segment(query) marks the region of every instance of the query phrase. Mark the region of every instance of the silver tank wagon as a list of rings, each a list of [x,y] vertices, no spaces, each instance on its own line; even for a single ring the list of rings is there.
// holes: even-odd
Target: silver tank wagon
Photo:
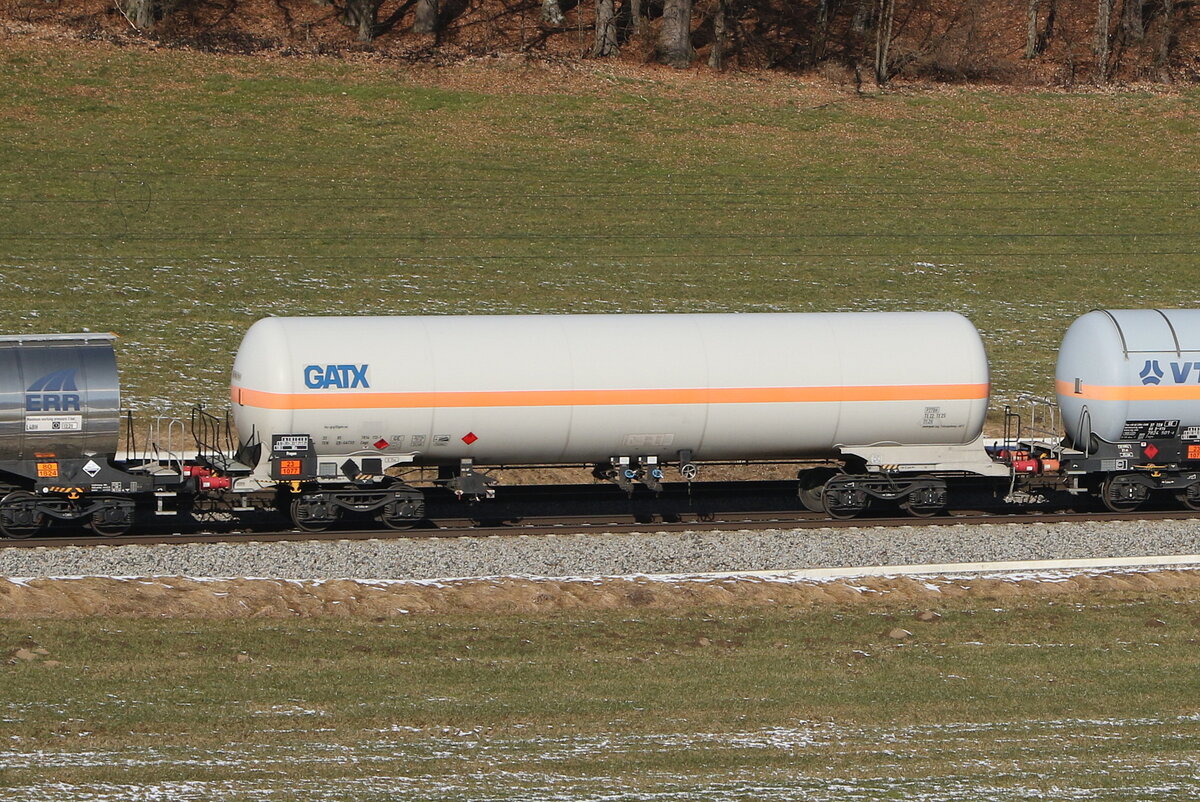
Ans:
[[[82,333],[0,337],[0,460],[29,460],[46,453],[61,459],[77,458],[85,454],[111,454],[116,451],[120,432],[120,392],[112,335]]]

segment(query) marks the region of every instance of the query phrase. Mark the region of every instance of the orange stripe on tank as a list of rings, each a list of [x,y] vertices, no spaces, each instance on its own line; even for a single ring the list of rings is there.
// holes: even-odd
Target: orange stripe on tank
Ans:
[[[330,409],[450,408],[721,404],[881,401],[920,401],[987,400],[989,384],[971,384],[823,387],[710,388],[595,390],[468,391],[462,392],[348,392],[274,393],[231,386],[231,400],[240,405],[279,410]]]
[[[1057,393],[1064,396],[1103,401],[1161,401],[1200,400],[1200,385],[1148,385],[1116,386],[1083,384],[1079,393],[1075,392],[1075,382],[1058,380],[1056,384]]]

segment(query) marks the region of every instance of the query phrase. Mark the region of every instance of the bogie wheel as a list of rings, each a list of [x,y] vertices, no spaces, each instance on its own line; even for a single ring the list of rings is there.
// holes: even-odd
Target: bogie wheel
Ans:
[[[401,531],[413,528],[417,524],[417,519],[409,517],[398,517],[393,514],[389,515],[389,508],[385,507],[376,515],[376,520],[383,524],[386,528],[396,531]]]
[[[944,507],[938,506],[924,506],[915,504],[903,503],[899,506],[913,517],[922,518],[930,518],[935,516],[944,510]]]
[[[118,506],[104,507],[91,514],[87,526],[96,534],[105,537],[115,537],[125,534],[131,529],[133,522],[132,509]]]
[[[325,531],[337,518],[320,518],[312,516],[309,505],[301,499],[293,499],[290,505],[290,516],[294,526],[301,531],[315,533]]]
[[[1184,508],[1192,510],[1200,511],[1200,486],[1194,485],[1190,487],[1176,492],[1176,497]],[[1193,495],[1192,490],[1197,491]]]
[[[821,497],[823,511],[832,518],[840,520],[847,520],[855,518],[864,512],[870,506],[870,497],[861,491],[853,490],[837,490],[833,492],[826,486]]]
[[[376,512],[375,519],[385,527],[392,530],[399,531],[413,528],[424,519],[425,511],[424,499],[418,490],[409,486],[398,484],[392,487],[397,493],[391,500]],[[414,495],[410,496],[404,495],[405,490],[409,491]]]
[[[913,517],[922,518],[929,518],[937,515],[946,509],[948,492],[947,488],[943,485],[931,485],[918,487],[901,500],[899,507]],[[917,481],[932,481],[932,478],[922,477]]]
[[[31,492],[18,490],[9,493],[0,500],[0,534],[11,539],[25,539],[39,532],[45,521],[45,515],[36,511],[38,497]]]
[[[833,469],[815,468],[801,471],[799,475],[798,497],[803,507],[811,512],[821,513],[826,512],[822,499],[825,483],[837,473]]]
[[[1135,482],[1125,480],[1122,476],[1108,476],[1103,485],[1101,491],[1101,499],[1106,508],[1113,512],[1129,512],[1137,509],[1149,496],[1149,488]]]

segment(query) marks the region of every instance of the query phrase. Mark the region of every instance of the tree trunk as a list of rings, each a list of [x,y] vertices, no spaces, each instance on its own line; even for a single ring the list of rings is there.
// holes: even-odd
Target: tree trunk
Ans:
[[[1038,42],[1039,41],[1037,20],[1038,21],[1039,0],[1028,0],[1027,7],[1027,19],[1026,42],[1024,56],[1025,59],[1031,59],[1035,57],[1039,54]]]
[[[344,19],[347,25],[356,28],[359,41],[369,41],[373,39],[376,23],[377,6],[375,0],[347,0]]]
[[[636,36],[642,32],[644,12],[643,7],[643,0],[630,0],[630,31],[631,35]]]
[[[614,0],[596,0],[596,19],[595,36],[591,53],[592,57],[607,57],[614,54],[617,50],[617,25],[614,4]]]
[[[542,23],[553,26],[560,26],[565,24],[565,17],[561,9],[559,0],[542,0],[541,13],[540,18]]]
[[[418,0],[415,11],[415,19],[412,31],[418,34],[428,34],[437,33],[439,26],[439,0]]]
[[[871,0],[858,0],[851,23],[851,29],[853,33],[862,36],[866,32],[870,15],[872,4]]]
[[[1037,44],[1037,52],[1040,54],[1045,51],[1054,33],[1057,13],[1057,4],[1058,0],[1050,0],[1045,22]]]
[[[875,81],[878,86],[885,86],[890,79],[889,58],[890,43],[895,4],[895,0],[880,0],[880,13],[876,28],[875,59]]]
[[[812,50],[812,62],[815,64],[824,58],[828,42],[829,20],[829,8],[830,0],[819,0],[817,11],[817,31]]]
[[[717,70],[722,70],[724,66],[724,55],[726,47],[727,32],[726,21],[726,0],[716,0],[716,6],[714,11],[713,24],[714,35],[708,63],[711,68]]]
[[[660,59],[665,63],[678,68],[685,68],[689,66],[693,56],[690,40],[692,0],[664,0],[663,17],[658,49]]]
[[[155,21],[154,8],[154,0],[130,0],[124,5],[127,10],[126,16],[135,28],[140,31],[148,30],[153,27]]]
[[[1170,61],[1174,22],[1173,18],[1174,6],[1173,0],[1164,0],[1163,7],[1163,14],[1156,56],[1156,66],[1160,75],[1160,80],[1170,80]]]
[[[1109,30],[1113,4],[1113,0],[1098,0],[1098,9],[1095,36],[1094,51],[1096,62],[1096,72],[1098,81],[1103,83],[1107,81],[1109,51]]]
[[[1145,31],[1142,10],[1142,0],[1123,0],[1122,17],[1122,30],[1125,42],[1139,42],[1144,39]]]

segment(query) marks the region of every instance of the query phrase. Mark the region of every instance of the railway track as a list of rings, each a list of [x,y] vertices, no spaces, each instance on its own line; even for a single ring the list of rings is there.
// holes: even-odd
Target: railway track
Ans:
[[[215,531],[199,523],[195,531],[164,531],[104,538],[92,534],[74,533],[17,540],[0,540],[0,548],[23,548],[249,542],[288,542],[390,539],[525,537],[647,532],[756,530],[934,526],[954,526],[1015,523],[1040,524],[1154,520],[1188,520],[1197,517],[1197,512],[1179,509],[1150,509],[1121,513],[1095,511],[1079,512],[1054,511],[996,512],[964,510],[928,518],[907,516],[866,516],[846,521],[803,511],[742,512],[721,517],[678,516],[674,519],[620,520],[609,514],[535,517],[513,522],[483,522],[466,518],[449,518],[407,530],[345,528],[320,532],[268,529]]]

